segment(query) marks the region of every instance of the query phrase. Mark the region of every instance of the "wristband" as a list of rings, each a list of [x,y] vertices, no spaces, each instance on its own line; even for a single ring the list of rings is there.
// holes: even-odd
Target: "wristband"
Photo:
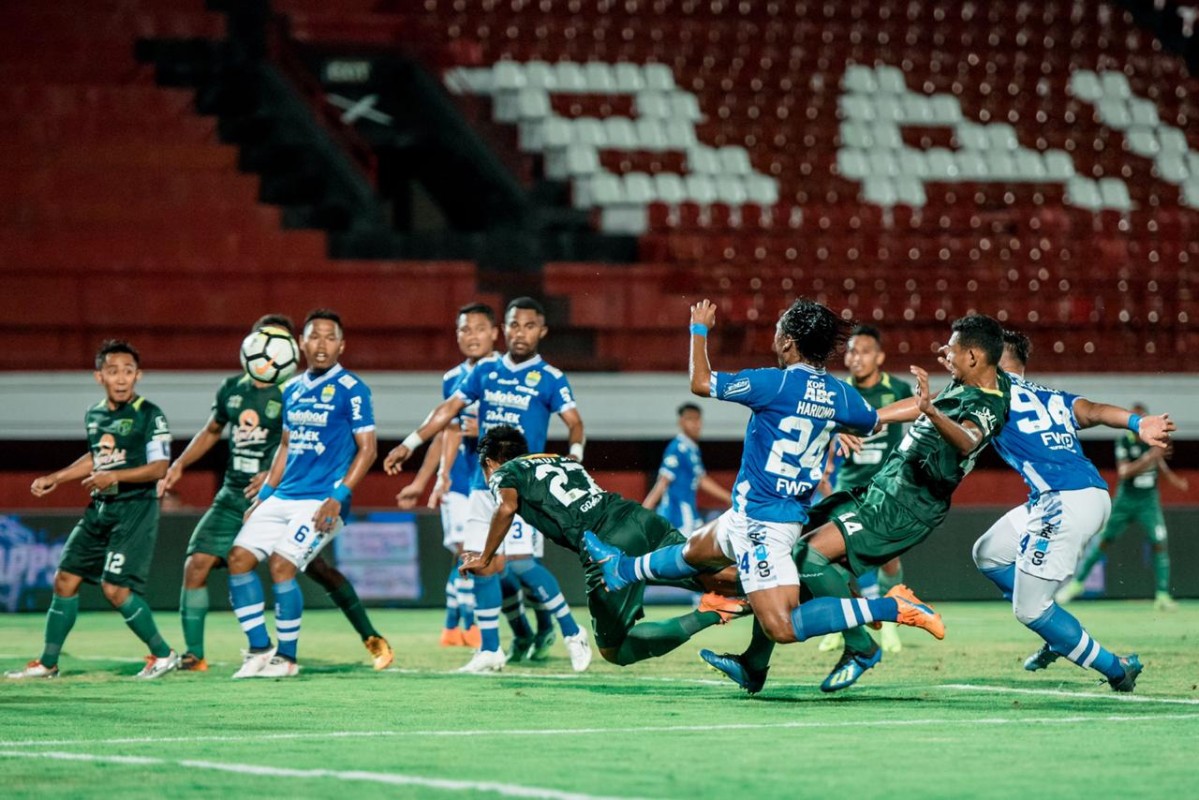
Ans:
[[[344,484],[336,486],[330,496],[344,506],[349,502],[352,494],[352,490]]]
[[[709,329],[706,325],[696,322],[692,322],[690,325],[690,331],[692,335],[697,335],[705,338],[708,335]]]
[[[410,451],[414,451],[422,445],[424,441],[419,435],[418,431],[413,431],[402,441],[402,445]]]
[[[264,482],[257,495],[257,501],[262,502],[272,496],[276,489],[272,486]]]
[[[1130,415],[1127,425],[1127,428],[1134,433],[1139,434],[1140,425],[1142,416],[1134,413]]]
[[[583,462],[584,450],[584,444],[580,442],[570,444],[569,452],[572,457],[579,462]]]

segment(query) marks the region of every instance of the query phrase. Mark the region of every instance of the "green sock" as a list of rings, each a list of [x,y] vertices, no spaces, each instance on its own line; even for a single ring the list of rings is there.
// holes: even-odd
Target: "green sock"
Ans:
[[[877,575],[878,587],[880,595],[884,596],[894,587],[904,582],[903,577],[903,569],[901,562],[895,575],[888,575],[881,567],[878,571]]]
[[[154,656],[160,658],[169,655],[170,649],[159,632],[153,618],[151,610],[143,598],[132,592],[126,602],[120,606],[119,610],[127,625],[133,633],[147,645]]]
[[[687,641],[696,633],[719,622],[721,618],[715,611],[701,612],[695,611],[678,617],[658,622],[644,622],[636,624],[629,632],[617,653],[617,663],[622,666],[628,665],[648,658],[661,656],[673,650]]]
[[[79,596],[65,597],[54,594],[46,619],[44,651],[39,660],[47,668],[57,666],[63,644],[76,621],[79,604]]]
[[[187,589],[186,587],[181,590],[180,604],[181,622],[187,650],[198,658],[204,658],[204,635],[205,619],[209,609],[209,597],[207,588]]]
[[[753,617],[753,627],[750,644],[740,657],[742,664],[748,669],[755,672],[762,672],[768,668],[775,644],[764,631],[756,617]]]
[[[341,610],[359,635],[364,641],[371,636],[381,636],[373,626],[352,584],[347,581],[338,588],[327,594]]]
[[[1155,548],[1154,555],[1154,569],[1156,589],[1157,593],[1170,594],[1170,557],[1164,546],[1159,549]]]

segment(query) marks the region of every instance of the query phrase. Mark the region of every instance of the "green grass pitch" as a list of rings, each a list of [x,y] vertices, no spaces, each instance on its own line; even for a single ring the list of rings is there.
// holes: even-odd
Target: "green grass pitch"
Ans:
[[[132,679],[142,649],[115,613],[83,613],[68,643],[58,681],[0,684],[0,795],[6,798],[164,796],[175,798],[282,797],[355,797],[704,798],[940,798],[1193,797],[1199,789],[1195,757],[1199,750],[1199,604],[1190,601],[1174,613],[1156,613],[1147,602],[1083,602],[1072,606],[1095,637],[1120,652],[1139,651],[1147,667],[1134,696],[1116,696],[1091,673],[1061,661],[1042,673],[1026,673],[1020,664],[1039,641],[1017,624],[1004,604],[942,604],[949,635],[940,643],[918,630],[902,629],[905,646],[847,691],[827,697],[816,688],[835,658],[809,643],[779,649],[766,691],[752,699],[698,662],[696,651],[737,649],[750,634],[747,620],[711,629],[667,657],[622,669],[599,661],[585,675],[572,674],[563,649],[543,665],[514,665],[499,677],[450,675],[470,654],[437,647],[441,614],[431,611],[375,611],[372,617],[397,650],[396,669],[375,674],[351,629],[335,610],[305,615],[299,679],[231,682],[243,638],[230,613],[213,613],[208,622],[210,673],[170,675],[146,684]],[[15,668],[40,651],[41,616],[0,615],[0,668]],[[181,643],[176,615],[159,613],[159,623],[174,645]]]

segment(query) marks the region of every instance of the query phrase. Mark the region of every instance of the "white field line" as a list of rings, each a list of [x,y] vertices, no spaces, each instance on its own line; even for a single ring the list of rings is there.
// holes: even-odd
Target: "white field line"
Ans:
[[[898,728],[955,725],[1001,726],[1010,724],[1023,725],[1052,725],[1094,722],[1174,721],[1199,719],[1199,712],[1194,713],[1139,715],[1083,715],[1032,717],[1022,716],[979,718],[931,718],[829,721],[792,721],[773,723],[736,723],[683,725],[532,729],[396,730],[351,731],[163,737],[135,737],[104,739],[25,740],[0,740],[0,747],[91,746],[217,742],[228,743],[344,738],[519,737],[534,737],[660,733],[689,733],[707,731],[741,731],[803,729],[878,728]]]
[[[39,759],[148,766],[165,766],[277,778],[290,778],[305,782],[324,779],[346,782],[362,782],[398,786],[415,786],[452,792],[489,793],[506,797],[529,798],[536,800],[619,800],[623,799],[537,787],[488,781],[473,781],[441,779],[395,773],[347,770],[309,769],[292,769],[261,765],[193,760],[171,760],[159,758],[120,756],[102,756],[64,752],[29,752],[0,750],[0,757],[9,758]]]
[[[1199,705],[1199,699],[1191,698],[1168,698],[1119,693],[1107,693],[1103,694],[1076,692],[1058,690],[964,684],[946,684],[933,687],[942,689],[953,690],[1063,697],[1091,700],[1105,700],[1121,702],[1181,705]]]

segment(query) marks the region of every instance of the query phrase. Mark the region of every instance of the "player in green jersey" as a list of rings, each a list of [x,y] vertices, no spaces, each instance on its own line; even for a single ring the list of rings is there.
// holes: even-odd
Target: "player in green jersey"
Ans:
[[[997,321],[983,315],[971,315],[953,322],[949,344],[941,348],[940,362],[951,372],[952,383],[933,399],[926,370],[911,367],[917,381],[916,395],[879,411],[879,423],[890,424],[916,420],[902,442],[867,486],[831,495],[812,508],[806,549],[801,553],[800,576],[815,599],[799,606],[793,614],[796,641],[848,629],[879,620],[923,627],[939,639],[945,634],[943,620],[901,584],[880,600],[852,598],[848,581],[834,565],[840,563],[856,576],[890,561],[923,541],[946,518],[952,494],[984,448],[1002,428],[1009,408],[1010,380],[996,368],[1003,352],[1003,331]],[[763,687],[773,643],[757,624],[750,646],[743,654],[712,654],[704,660],[752,693]],[[857,655],[836,666],[830,676],[843,689],[878,661],[878,652],[872,660]]]
[[[713,574],[701,574],[685,581],[670,583],[705,593],[697,610],[662,622],[638,622],[644,615],[642,604],[645,583],[638,582],[616,592],[604,589],[600,568],[587,557],[582,541],[586,531],[632,555],[643,555],[663,546],[685,542],[685,537],[661,517],[636,503],[601,489],[578,461],[550,454],[529,454],[523,434],[513,427],[501,426],[491,429],[479,442],[479,458],[490,488],[498,500],[483,551],[463,553],[462,572],[486,570],[517,514],[554,543],[578,554],[586,574],[589,608],[593,621],[596,644],[605,660],[623,666],[670,652],[704,629],[750,612],[744,600],[734,598],[738,591],[734,568]]]
[[[210,602],[206,583],[211,570],[224,566],[227,554],[242,526],[244,514],[256,497],[270,467],[282,435],[282,394],[279,386],[255,381],[246,373],[226,379],[219,388],[207,424],[193,438],[181,455],[173,462],[157,488],[160,496],[177,484],[185,470],[205,455],[221,438],[226,428],[230,428],[230,451],[223,482],[211,506],[198,523],[188,544],[180,602],[182,625],[187,648],[178,667],[183,670],[207,671],[204,647],[204,625]],[[307,568],[304,573],[322,587],[341,610],[362,639],[376,670],[385,669],[395,659],[390,645],[373,626],[351,582],[320,555]],[[253,324],[251,331],[272,325],[294,334],[293,324],[286,315],[266,315]]]
[[[176,668],[180,659],[159,634],[151,610],[142,595],[150,567],[157,533],[159,509],[154,486],[166,471],[170,453],[170,434],[166,417],[159,408],[134,392],[141,375],[139,353],[127,342],[108,339],[97,352],[95,378],[105,391],[105,399],[87,411],[85,422],[90,451],[62,470],[35,479],[30,490],[35,497],[43,497],[65,483],[82,479],[82,486],[90,491],[93,498],[64,546],[54,581],[54,592],[46,623],[44,650],[40,658],[6,675],[17,679],[58,677],[61,648],[76,621],[79,603],[78,594],[82,582],[99,583],[106,599],[121,613],[127,625],[152,651],[137,678],[154,679]]]
[[[1170,453],[1167,449],[1147,445],[1133,433],[1129,432],[1117,440],[1115,447],[1119,484],[1107,524],[1083,563],[1075,579],[1061,589],[1055,599],[1060,604],[1065,604],[1083,593],[1085,579],[1098,561],[1103,558],[1112,543],[1134,523],[1138,523],[1149,535],[1154,558],[1155,588],[1155,608],[1159,610],[1175,610],[1177,605],[1170,592],[1170,563],[1167,542],[1167,531],[1160,503],[1158,481],[1159,474],[1185,492],[1189,487],[1188,482],[1169,468],[1166,461]],[[1132,405],[1132,413],[1144,416],[1149,412],[1143,403]]]
[[[847,344],[845,364],[851,375],[849,382],[873,407],[878,409],[912,396],[911,384],[881,370],[887,356],[882,346],[882,333],[871,325],[859,325],[853,331]],[[838,469],[834,491],[845,492],[867,485],[904,438],[904,426],[899,424],[883,425],[877,432],[862,441],[861,449],[848,455]],[[862,586],[863,596],[885,595],[891,588],[904,582],[901,560],[897,557],[877,569],[877,583],[867,580],[874,593]],[[873,643],[863,628],[847,633],[844,642],[841,634],[830,634],[823,638],[818,649],[825,651],[843,648],[856,652],[873,651]],[[881,632],[881,646],[886,653],[898,652],[903,648],[895,623],[883,622]]]

